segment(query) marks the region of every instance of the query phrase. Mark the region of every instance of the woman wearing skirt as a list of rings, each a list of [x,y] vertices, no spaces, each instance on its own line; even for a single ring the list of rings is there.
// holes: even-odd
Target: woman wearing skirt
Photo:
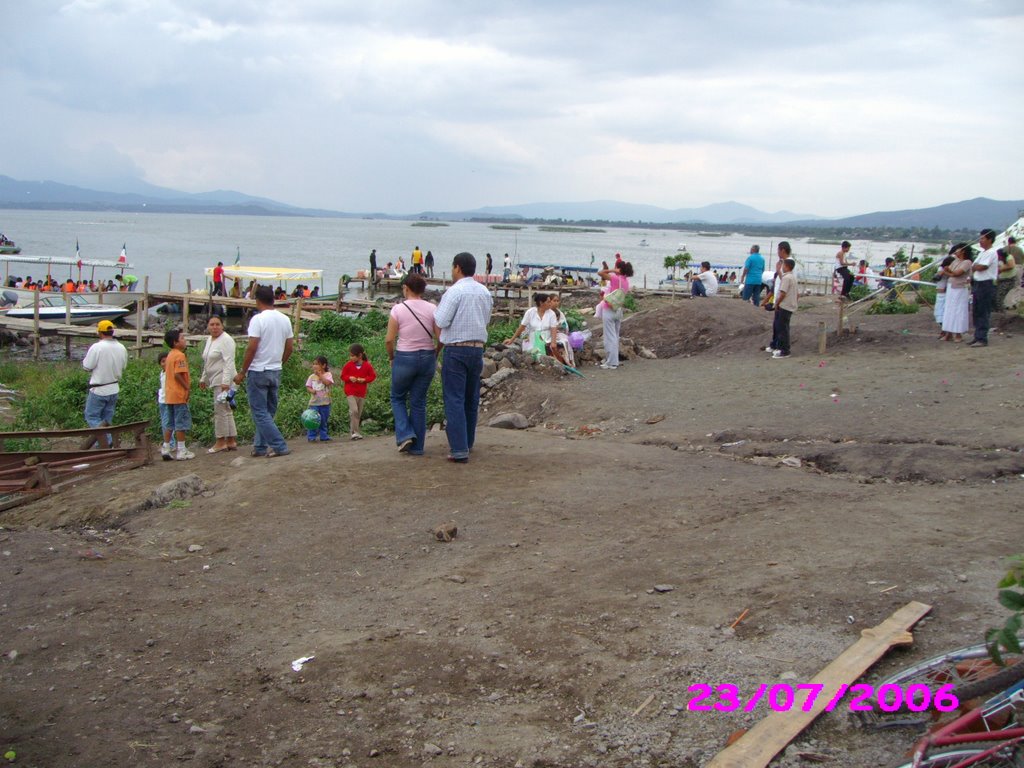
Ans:
[[[951,248],[950,254],[955,260],[945,269],[948,277],[942,327],[942,338],[947,341],[961,342],[963,333],[967,332],[969,325],[969,316],[970,280],[973,252],[967,243],[958,243]]]

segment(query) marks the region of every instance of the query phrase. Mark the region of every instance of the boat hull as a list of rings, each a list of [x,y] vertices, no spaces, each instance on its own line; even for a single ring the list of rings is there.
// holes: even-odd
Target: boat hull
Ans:
[[[72,306],[70,320],[71,324],[80,325],[94,323],[104,319],[114,321],[128,314],[128,310],[124,308],[100,305]],[[67,319],[67,312],[65,308],[55,307],[40,307],[39,314],[40,321],[54,323],[64,323]],[[8,317],[20,319],[34,320],[34,308],[17,308],[9,310],[5,313]]]

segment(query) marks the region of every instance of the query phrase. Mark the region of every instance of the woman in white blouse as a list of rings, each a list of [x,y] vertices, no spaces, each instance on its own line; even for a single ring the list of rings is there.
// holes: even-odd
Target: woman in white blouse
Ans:
[[[209,334],[202,354],[204,365],[200,381],[200,389],[212,388],[214,395],[214,423],[216,442],[207,452],[214,453],[229,450],[237,450],[237,432],[232,405],[222,394],[226,394],[233,386],[233,379],[236,373],[235,362],[235,341],[224,329],[223,323],[220,317],[214,315],[209,318],[207,329]]]
[[[557,321],[555,315],[550,309],[550,295],[545,293],[536,293],[533,298],[536,306],[528,309],[514,335],[504,342],[506,346],[512,345],[522,337],[522,348],[524,352],[532,352],[534,345],[533,336],[535,332],[540,334],[545,347],[552,342],[555,337]]]

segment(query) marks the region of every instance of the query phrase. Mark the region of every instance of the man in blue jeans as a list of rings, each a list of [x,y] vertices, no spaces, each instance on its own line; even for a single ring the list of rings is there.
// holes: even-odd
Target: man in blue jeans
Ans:
[[[760,305],[760,298],[763,285],[763,274],[765,270],[765,262],[758,245],[752,245],[738,281],[743,285],[741,292],[742,301],[751,301],[755,307]]]
[[[483,364],[483,354],[487,338],[487,328],[492,308],[492,297],[485,287],[473,279],[476,268],[475,257],[466,251],[455,256],[452,269],[454,284],[446,290],[436,310],[434,320],[444,354],[441,373],[446,422],[446,433],[450,450],[449,461],[466,463],[474,443],[479,404],[480,380]]]
[[[119,383],[127,362],[127,352],[125,346],[114,339],[115,327],[110,320],[100,320],[97,326],[99,341],[90,346],[82,363],[83,367],[90,372],[90,378],[84,412],[84,418],[89,427],[111,426],[119,393]],[[108,445],[112,445],[112,437],[108,432],[106,439]]]
[[[259,286],[253,295],[259,312],[248,322],[248,342],[242,366],[234,380],[237,385],[246,380],[246,390],[255,430],[253,447],[251,455],[255,457],[272,457],[288,455],[290,451],[275,421],[282,368],[293,352],[293,335],[291,323],[287,317],[276,310],[273,289],[269,286]]]

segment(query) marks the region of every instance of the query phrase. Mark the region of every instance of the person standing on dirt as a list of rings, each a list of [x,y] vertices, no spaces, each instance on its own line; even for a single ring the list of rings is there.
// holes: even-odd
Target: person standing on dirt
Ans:
[[[252,457],[272,457],[288,455],[290,451],[275,421],[282,368],[293,352],[293,331],[288,317],[275,309],[274,291],[271,287],[262,285],[255,289],[256,306],[259,311],[249,322],[247,347],[241,369],[234,378],[236,385],[245,380],[247,395],[255,428]]]
[[[114,324],[108,320],[101,320],[97,326],[99,341],[90,346],[82,363],[84,369],[91,372],[84,412],[84,418],[89,427],[95,428],[112,425],[114,413],[119,393],[119,383],[127,362],[127,351],[123,344],[114,339]],[[108,435],[108,445],[112,438]]]
[[[760,298],[763,285],[762,280],[762,275],[765,270],[765,259],[760,253],[759,245],[752,245],[740,275],[739,282],[744,286],[741,290],[741,298],[745,301],[751,301],[755,307],[760,305]]]
[[[795,260],[790,257],[791,251],[788,242],[784,241],[778,245],[780,258],[785,251],[785,257],[782,262],[782,273],[776,299],[774,314],[773,333],[776,347],[772,354],[773,360],[790,357],[790,324],[793,313],[797,310],[799,290],[797,279],[793,271],[796,265]]]
[[[445,291],[435,312],[434,320],[439,340],[438,351],[444,348],[441,376],[446,422],[446,435],[450,448],[449,461],[466,463],[474,443],[479,406],[480,378],[493,301],[490,292],[473,278],[476,270],[476,261],[473,255],[462,251],[454,257],[452,269],[453,285]]]
[[[998,265],[998,254],[994,246],[995,232],[990,229],[985,229],[980,232],[979,241],[982,250],[974,260],[972,268],[972,312],[975,329],[974,338],[967,346],[987,347],[991,314],[995,300]]]

